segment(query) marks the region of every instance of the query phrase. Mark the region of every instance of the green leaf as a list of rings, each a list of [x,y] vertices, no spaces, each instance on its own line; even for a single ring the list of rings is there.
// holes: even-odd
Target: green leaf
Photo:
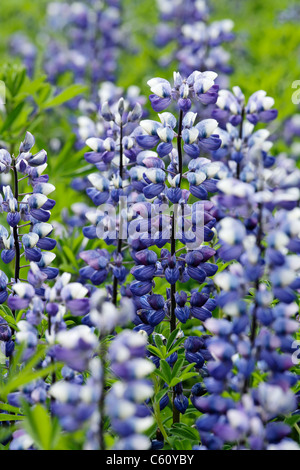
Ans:
[[[160,351],[161,353],[161,357],[164,358],[166,357],[166,347],[163,342],[162,338],[158,335],[155,335],[155,343],[157,347]]]
[[[0,413],[0,422],[17,421],[21,421],[25,419],[25,417],[21,415],[16,415],[4,414]]]
[[[55,107],[59,106],[72,99],[80,94],[84,93],[87,89],[87,87],[82,85],[77,84],[73,84],[64,90],[58,95],[47,101],[42,105],[42,109],[46,109]]]
[[[18,328],[14,317],[10,309],[7,307],[3,305],[1,305],[0,310],[0,316],[5,320],[6,320],[10,327],[11,327],[16,330],[18,330]]]
[[[148,351],[152,353],[153,355],[157,356],[162,359],[163,359],[163,355],[161,353],[159,349],[151,345],[148,345]]]
[[[168,352],[173,343],[178,333],[179,329],[175,329],[170,335],[167,341],[167,343],[166,348]]]
[[[172,434],[176,435],[182,438],[186,438],[190,440],[197,441],[199,441],[199,434],[197,430],[191,427],[184,423],[177,423],[172,426],[171,430]]]
[[[2,442],[10,437],[15,430],[15,425],[13,424],[8,425],[10,426],[1,426],[0,429],[0,441]]]
[[[298,415],[294,415],[289,417],[288,417],[283,421],[287,424],[291,427],[292,427],[300,421],[300,416]]]
[[[155,403],[159,403],[162,398],[168,393],[168,390],[166,389],[162,389],[164,390],[161,390],[155,395],[154,400]]]
[[[14,109],[7,117],[1,129],[1,133],[5,131],[12,126],[13,122],[18,118],[23,108],[25,103],[23,102],[22,102],[18,104]]]
[[[193,373],[185,373],[179,377],[174,378],[171,380],[170,387],[173,387],[179,383],[189,379],[197,376],[197,373],[195,372]]]
[[[155,343],[159,349],[163,348],[164,346],[163,341],[160,335],[158,334],[156,334],[155,337]]]
[[[171,348],[168,352],[168,356],[169,356],[180,349],[181,347],[182,349],[182,344],[186,339],[184,336],[183,338],[179,338],[172,346],[172,350]]]
[[[170,384],[172,377],[171,369],[169,365],[165,360],[161,360],[160,363],[161,370],[165,379],[166,383],[169,384]]]
[[[19,310],[17,315],[16,318],[16,326],[20,320],[21,320],[23,315],[26,310]]]
[[[196,364],[197,363],[190,363],[190,364],[186,366],[183,372],[183,374],[185,374],[191,370]]]
[[[20,414],[21,412],[20,408],[13,406],[8,404],[0,403],[0,410],[2,410],[17,414]]]
[[[158,369],[156,369],[154,373],[154,374],[158,376],[165,382],[166,380],[164,375],[163,372],[162,372]]]
[[[32,438],[34,442],[38,449],[43,450],[53,450],[58,442],[60,437],[60,427],[57,419],[52,420],[46,409],[42,405],[38,404],[32,408],[27,404],[24,403],[25,413],[26,411],[26,417],[23,425],[25,429]]]
[[[63,250],[69,259],[73,264],[74,267],[77,268],[78,268],[78,263],[74,254],[70,248],[66,245],[64,247],[63,245]]]
[[[26,364],[21,370],[18,370],[18,361],[20,361],[22,355],[19,351],[15,354],[11,368],[8,376],[4,382],[0,383],[0,396],[3,401],[5,401],[8,394],[22,387],[27,384],[40,378],[43,378],[51,374],[59,367],[59,362],[42,369],[34,370],[34,368],[40,361],[44,357],[46,348],[45,345],[38,345],[37,351],[34,355]]]
[[[179,358],[174,365],[172,371],[172,378],[176,377],[180,374],[181,370],[182,367],[185,361],[185,358],[183,357],[181,358]]]
[[[13,96],[16,96],[20,89],[23,84],[26,77],[26,70],[24,67],[24,69],[20,71],[21,72],[17,74],[15,79],[13,83],[12,90],[11,89]]]

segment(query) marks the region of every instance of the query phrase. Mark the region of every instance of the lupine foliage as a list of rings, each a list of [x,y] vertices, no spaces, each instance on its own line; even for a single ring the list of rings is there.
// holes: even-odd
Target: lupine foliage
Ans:
[[[155,37],[145,30],[150,50],[155,50],[148,69],[137,82],[127,83],[123,59],[141,45],[128,35],[133,23],[126,10],[129,2],[84,0],[77,2],[47,2],[45,25],[34,38],[24,32],[9,36],[10,53],[24,64],[2,66],[0,76],[7,90],[0,108],[0,218],[0,443],[2,450],[110,450],[225,450],[299,450],[299,367],[298,363],[300,268],[300,172],[296,161],[299,132],[298,114],[289,117],[280,129],[277,104],[267,91],[234,81],[230,90],[228,76],[237,64],[227,43],[236,41],[231,19],[211,20],[212,9],[205,0],[157,0]],[[279,14],[280,22],[289,21],[289,10]],[[285,141],[292,152],[279,152]],[[138,5],[130,14],[140,15]]]

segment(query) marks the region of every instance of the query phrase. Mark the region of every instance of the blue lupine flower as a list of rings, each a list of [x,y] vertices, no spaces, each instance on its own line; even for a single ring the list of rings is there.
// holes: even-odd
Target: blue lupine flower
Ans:
[[[147,341],[145,337],[135,332],[124,330],[111,344],[109,353],[112,364],[112,369],[118,380],[113,386],[106,399],[107,412],[111,418],[112,422],[112,427],[118,434],[120,438],[115,445],[115,449],[149,449],[151,443],[142,433],[148,429],[153,423],[153,419],[143,402],[152,396],[153,390],[150,384],[145,379],[149,373],[153,371],[155,367],[151,362],[143,358]],[[111,405],[117,401],[119,406]]]
[[[219,148],[221,144],[220,138],[213,133],[218,124],[216,120],[212,119],[208,119],[201,121],[194,126],[194,122],[196,118],[197,114],[191,112],[187,112],[182,121],[182,139],[184,143],[183,149],[191,158],[197,158],[202,150],[204,151],[215,150]],[[171,153],[173,149],[173,140],[176,136],[174,129],[177,123],[175,117],[170,113],[166,112],[158,115],[162,124],[155,121],[146,120],[140,122],[141,129],[136,131],[138,134],[136,138],[138,144],[143,148],[148,149],[153,149],[156,145],[158,155],[162,158]]]
[[[168,81],[162,78],[154,78],[148,81],[148,85],[150,86],[152,93],[149,97],[152,106],[155,111],[159,112],[167,108],[171,104],[172,100],[177,101],[179,107],[182,111],[186,112],[190,110],[192,103],[191,99],[197,99],[204,104],[216,103],[218,87],[215,85],[214,81],[218,74],[209,71],[205,72],[197,72],[192,73],[189,77],[185,79],[178,73],[174,71],[174,86],[172,87]]]
[[[234,36],[232,32],[233,22],[228,19],[211,22],[209,16],[210,11],[207,2],[199,2],[195,0],[188,0],[188,2],[181,0],[175,3],[171,0],[164,0],[158,4],[160,15],[160,22],[157,28],[155,39],[155,44],[161,48],[172,42],[176,41],[176,45],[166,57],[165,53],[160,60],[160,65],[165,67],[171,63],[175,58],[179,63],[179,69],[183,76],[187,76],[195,70],[206,70],[208,67],[226,74],[230,73],[232,69],[228,63],[230,58],[229,53],[220,45],[232,40]]]
[[[182,383],[180,383],[176,385],[174,389],[175,393],[174,401],[174,405],[178,411],[182,414],[184,414],[186,411],[189,403],[188,399],[182,392],[183,388],[182,387]]]
[[[216,101],[217,108],[213,112],[213,117],[224,125],[228,122],[235,126],[239,125],[242,121],[244,112],[248,121],[255,125],[259,122],[268,122],[276,119],[278,113],[276,109],[271,109],[274,104],[274,98],[268,97],[266,91],[260,90],[251,95],[246,105],[245,102],[245,98],[239,87],[233,87],[233,93],[227,90],[220,90],[217,102]]]

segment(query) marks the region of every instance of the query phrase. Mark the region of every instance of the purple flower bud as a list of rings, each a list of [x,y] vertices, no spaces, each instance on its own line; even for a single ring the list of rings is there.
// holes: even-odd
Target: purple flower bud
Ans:
[[[184,414],[185,413],[189,403],[187,396],[186,398],[182,393],[177,395],[176,395],[174,399],[174,405],[178,411],[182,414]]]

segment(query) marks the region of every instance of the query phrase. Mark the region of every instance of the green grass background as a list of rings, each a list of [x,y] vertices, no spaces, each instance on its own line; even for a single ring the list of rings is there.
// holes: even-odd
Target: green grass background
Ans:
[[[236,41],[225,47],[231,51],[234,71],[230,78],[230,86],[239,85],[248,96],[258,89],[264,89],[275,99],[281,121],[291,114],[297,112],[297,107],[293,104],[291,99],[293,92],[292,85],[293,81],[300,79],[300,33],[299,22],[279,23],[278,14],[292,3],[288,0],[211,0],[213,11],[211,16],[212,20],[226,18],[231,18],[235,24]],[[148,95],[147,79],[158,75],[171,78],[175,64],[169,69],[161,69],[157,62],[159,55],[164,52],[156,49],[153,43],[158,16],[155,0],[123,0],[123,16],[128,36],[136,48],[136,53],[124,52],[120,62],[119,84],[125,87],[134,84],[140,86],[144,93]],[[10,35],[17,32],[23,32],[39,46],[41,58],[43,50],[47,45],[44,40],[46,9],[48,0],[11,0],[7,2],[1,2],[0,21],[1,38],[0,43],[0,55],[2,64],[8,61],[12,63],[19,61],[10,56],[8,47]],[[56,195],[57,205],[54,211],[55,218],[59,218],[62,209],[71,205],[79,196],[69,188],[70,181],[78,169],[84,165],[83,155],[74,152],[71,145],[62,155],[52,156],[49,152],[49,163],[50,179],[57,187]],[[58,111],[58,118],[50,121],[49,128],[37,128],[36,133],[39,145],[49,149],[49,139],[57,136],[63,139],[65,144],[72,143],[72,130],[67,121],[67,114],[62,109]],[[37,76],[43,71],[37,69]]]

